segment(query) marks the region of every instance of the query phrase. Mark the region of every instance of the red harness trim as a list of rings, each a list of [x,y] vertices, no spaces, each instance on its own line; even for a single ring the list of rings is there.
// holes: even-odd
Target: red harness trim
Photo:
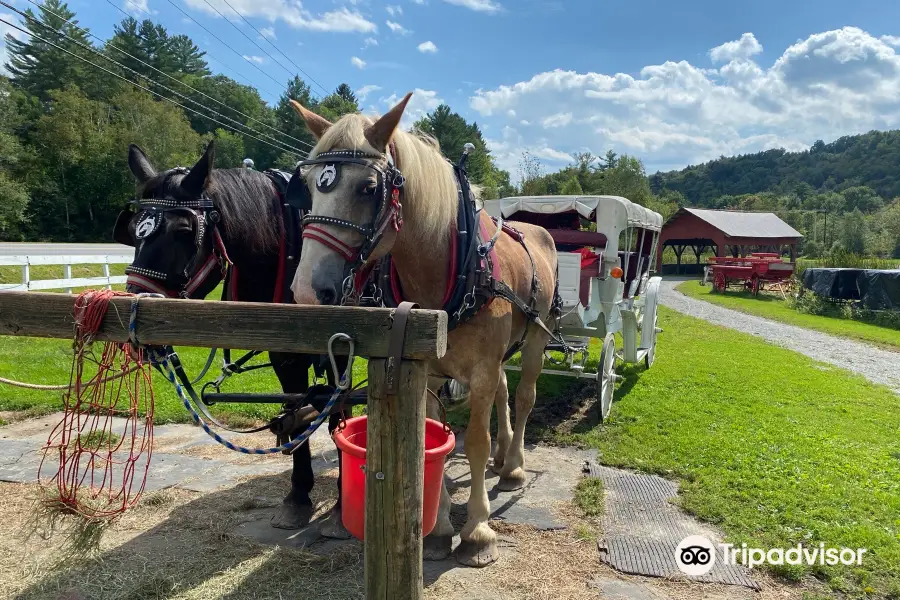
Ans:
[[[450,299],[454,289],[454,283],[457,277],[458,265],[457,256],[458,242],[458,238],[455,226],[451,228],[450,239],[450,259],[449,270],[445,295],[440,306],[445,306]],[[398,273],[393,261],[391,261],[390,268],[390,282],[393,296],[397,302],[402,301],[403,295]]]
[[[302,237],[314,240],[336,252],[342,256],[349,262],[357,258],[359,252],[359,248],[352,248],[342,241],[315,224],[305,226]]]

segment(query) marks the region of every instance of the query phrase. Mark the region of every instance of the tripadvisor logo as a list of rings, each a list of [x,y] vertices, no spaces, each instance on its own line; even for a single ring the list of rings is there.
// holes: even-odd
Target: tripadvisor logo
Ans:
[[[868,549],[834,548],[826,548],[824,543],[808,547],[801,544],[790,548],[774,548],[767,550],[749,547],[745,542],[739,548],[732,544],[718,544],[721,550],[719,554],[722,564],[727,565],[741,564],[751,568],[765,564],[772,565],[823,565],[833,566],[839,564],[848,565],[861,565],[863,556]],[[707,574],[713,567],[717,558],[716,546],[705,536],[689,536],[680,542],[675,551],[675,559],[680,571],[691,576],[699,576]]]

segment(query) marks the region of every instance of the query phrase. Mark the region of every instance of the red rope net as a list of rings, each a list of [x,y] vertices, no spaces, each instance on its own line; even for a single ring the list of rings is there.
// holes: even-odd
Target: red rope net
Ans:
[[[75,301],[75,329],[74,352],[69,389],[64,395],[64,416],[49,436],[38,476],[45,489],[44,503],[55,511],[77,514],[89,521],[98,521],[115,517],[136,505],[144,489],[152,452],[154,404],[149,367],[128,344],[113,343],[93,344],[112,297],[131,295],[109,290],[89,290],[80,294]],[[48,481],[42,480],[41,471],[56,471]],[[126,324],[130,315],[119,315]]]

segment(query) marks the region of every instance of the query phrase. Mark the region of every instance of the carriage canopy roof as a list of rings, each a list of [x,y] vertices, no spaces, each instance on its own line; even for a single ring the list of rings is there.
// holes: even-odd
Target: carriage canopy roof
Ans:
[[[636,227],[658,231],[662,228],[663,220],[661,215],[620,196],[533,196],[511,197],[483,202],[485,211],[492,216],[507,218],[520,211],[542,214],[554,214],[575,211],[586,219],[594,218],[599,222],[601,218],[608,218],[611,212],[621,216],[621,221],[627,221],[627,226]]]

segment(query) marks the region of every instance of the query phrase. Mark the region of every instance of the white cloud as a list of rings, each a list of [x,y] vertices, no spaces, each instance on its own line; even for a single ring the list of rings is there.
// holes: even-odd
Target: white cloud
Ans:
[[[652,173],[658,166],[674,167],[700,163],[717,157],[781,147],[791,151],[806,148],[818,139],[828,140],[873,129],[900,128],[900,49],[895,48],[900,38],[877,38],[853,26],[837,30],[814,34],[788,47],[776,61],[764,65],[755,61],[761,46],[752,33],[710,50],[709,58],[720,65],[715,69],[682,61],[645,66],[637,75],[555,70],[536,74],[528,80],[489,89],[477,89],[470,99],[470,107],[480,115],[480,123],[505,123],[513,110],[523,128],[512,137],[490,141],[503,167],[514,169],[524,148],[545,160],[588,149],[599,155],[610,149],[639,156]]]
[[[363,101],[367,98],[369,94],[378,91],[382,89],[379,85],[365,85],[354,92],[357,97],[358,97],[359,101]]]
[[[438,92],[430,90],[425,90],[418,88],[414,88],[412,97],[407,105],[401,122],[401,126],[406,127],[410,127],[414,122],[422,117],[428,112],[432,111],[445,101],[438,96]],[[381,99],[382,104],[386,107],[385,110],[388,110],[394,106],[402,99],[403,95],[392,94],[391,96]]]
[[[727,42],[710,50],[709,55],[711,59],[714,63],[725,63],[740,59],[747,59],[762,52],[763,48],[752,33],[744,33],[739,40]]]
[[[13,28],[5,23],[0,23],[0,76],[7,73],[6,65],[9,59],[8,52],[6,46],[6,35],[9,34],[14,38],[20,40],[24,40],[27,36],[20,31]],[[21,22],[14,15],[7,13],[0,13],[0,17],[5,21],[16,24],[21,26]]]
[[[412,0],[412,1],[414,4],[423,5],[425,4],[425,0]]]
[[[493,13],[499,12],[503,8],[500,4],[492,0],[443,0],[447,3],[465,7],[478,12]]]
[[[318,14],[314,14],[304,8],[301,0],[229,0],[227,5],[223,0],[186,0],[184,1],[189,7],[215,17],[219,16],[215,9],[225,15],[234,14],[228,4],[246,18],[257,17],[275,23],[279,20],[296,29],[325,32],[352,32],[369,33],[377,31],[377,26],[363,16],[360,12],[343,7],[339,9]]]
[[[370,46],[377,46],[379,41],[375,38],[371,37],[367,37],[366,39],[365,37],[363,44],[363,48],[366,48]]]
[[[417,46],[418,51],[422,53],[438,53],[438,48],[432,41],[427,41],[422,43]]]
[[[366,66],[366,62],[363,60],[355,56],[353,56],[350,61],[352,65],[360,69],[364,69]]]
[[[385,8],[389,15],[394,16],[399,16],[403,14],[403,10],[401,6],[397,5],[387,5]]]
[[[129,14],[137,18],[146,18],[149,16],[157,14],[158,11],[150,9],[148,4],[148,0],[122,0],[122,9]],[[14,0],[11,4],[15,4]]]
[[[244,59],[252,62],[258,64],[262,64],[265,62],[265,58],[260,56],[252,55],[243,55]]]
[[[277,39],[274,28],[272,27],[264,27],[259,29],[259,30],[263,37],[273,40]]]
[[[404,35],[411,33],[407,29],[400,24],[387,19],[386,24],[392,32],[397,33]]]

